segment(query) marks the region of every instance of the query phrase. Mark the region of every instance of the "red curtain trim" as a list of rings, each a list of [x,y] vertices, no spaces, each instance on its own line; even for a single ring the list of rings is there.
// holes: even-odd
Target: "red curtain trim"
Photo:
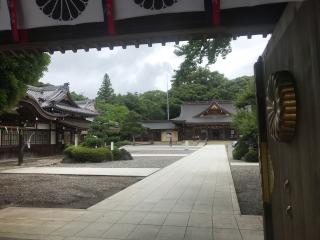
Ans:
[[[116,33],[115,27],[114,14],[113,4],[113,0],[106,0],[106,11],[107,19],[108,29],[108,33],[111,35],[115,35]]]
[[[213,26],[220,26],[221,22],[220,13],[220,0],[212,0],[212,20]]]
[[[28,34],[27,30],[23,29],[18,29],[17,24],[17,5],[16,0],[8,0],[8,5],[10,16],[11,26],[13,41],[16,43],[20,42],[24,43],[28,42],[29,38],[28,39]]]
[[[17,26],[17,11],[16,0],[8,0],[8,5],[10,16],[11,26],[13,41],[15,42],[19,42],[20,38],[19,36],[19,32]]]

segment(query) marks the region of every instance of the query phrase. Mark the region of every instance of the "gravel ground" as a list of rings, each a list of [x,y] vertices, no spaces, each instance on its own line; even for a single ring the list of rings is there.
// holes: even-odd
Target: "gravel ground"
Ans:
[[[77,176],[55,175],[39,175],[17,174],[0,174],[0,208],[4,208],[10,206],[33,207],[79,208],[80,209],[85,209],[120,191],[143,178],[136,177],[117,177],[95,176]],[[121,168],[163,168],[179,160],[183,156],[145,156],[143,157],[134,157],[134,160],[120,161],[113,161],[101,163],[59,163],[59,158],[51,159],[43,159],[35,161],[27,161],[23,167],[36,166],[75,167]],[[159,149],[153,150],[146,147],[142,149],[140,147],[136,148],[130,148],[129,151],[133,154],[189,154],[195,151],[193,150],[176,149],[164,150]],[[8,162],[0,165],[0,169],[13,168],[15,162]]]
[[[122,161],[120,160],[116,161],[112,161],[100,163],[60,163],[53,165],[50,166],[55,167],[82,167],[103,168],[163,168],[177,161],[183,157],[134,157],[134,159],[132,160],[126,160]]]
[[[263,215],[263,210],[261,194],[260,174],[259,165],[247,165],[243,166],[239,165],[232,165],[232,163],[247,163],[244,161],[236,160],[232,159],[232,147],[230,143],[227,147],[228,157],[231,164],[231,170],[238,199],[241,212],[244,215]]]
[[[85,209],[122,190],[132,184],[142,179],[137,177],[115,177],[93,176],[74,176],[52,175],[36,175],[14,174],[0,174],[0,208],[3,208],[11,206],[32,207],[41,207],[70,208]]]
[[[231,169],[238,198],[241,211],[242,214],[247,215],[262,215],[263,213],[262,201],[261,197],[261,193],[260,176],[259,166],[231,166]]]

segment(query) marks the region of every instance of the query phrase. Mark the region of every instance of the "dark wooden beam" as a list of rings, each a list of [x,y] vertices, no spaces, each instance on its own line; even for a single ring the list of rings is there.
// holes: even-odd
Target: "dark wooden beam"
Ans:
[[[71,50],[76,47],[83,46],[88,49],[93,48],[97,48],[97,44],[98,42],[100,47],[109,47],[112,51],[113,47],[121,46],[125,45],[128,46],[132,45],[136,47],[139,45],[146,44],[150,46],[157,43],[170,42],[174,42],[178,45],[180,41],[197,40],[197,39],[210,38],[223,37],[227,36],[231,37],[235,35],[238,36],[249,35],[266,35],[273,32],[274,24],[260,25],[237,27],[232,27],[202,28],[183,30],[167,31],[143,33],[118,35],[112,36],[94,37],[90,38],[68,39],[57,41],[31,42],[25,45],[17,44],[4,44],[0,45],[0,52],[6,54],[16,55],[16,52],[23,50],[36,50],[40,52],[50,50],[50,52],[57,51],[63,53],[67,50]]]

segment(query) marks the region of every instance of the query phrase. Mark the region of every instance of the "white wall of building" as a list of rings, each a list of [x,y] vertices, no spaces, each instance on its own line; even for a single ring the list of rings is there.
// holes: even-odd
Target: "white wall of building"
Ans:
[[[46,130],[50,129],[50,125],[49,124],[41,123],[37,123],[37,129],[42,129]]]
[[[51,131],[50,138],[50,142],[52,145],[56,144],[56,131]]]

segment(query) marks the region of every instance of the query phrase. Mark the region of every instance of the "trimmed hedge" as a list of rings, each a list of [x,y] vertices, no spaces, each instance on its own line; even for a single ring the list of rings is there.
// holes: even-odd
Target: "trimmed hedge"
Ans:
[[[249,150],[249,152],[244,156],[244,160],[248,162],[257,162],[259,161],[258,157],[258,153],[257,150]]]
[[[248,152],[249,151],[249,147],[248,144],[247,144],[243,141],[238,141],[232,153],[233,154],[233,158],[237,160],[241,160]]]
[[[91,148],[80,146],[74,147],[76,146],[68,146],[70,147],[66,148],[64,152],[67,157],[77,162],[98,162],[109,161],[113,159],[113,155],[109,148]]]
[[[103,140],[99,138],[91,136],[86,136],[83,143],[81,145],[85,147],[91,148],[95,148],[96,146],[98,147],[102,147],[104,144]]]
[[[133,159],[131,155],[127,150],[123,149],[120,149],[116,148],[112,151],[114,159],[115,160],[131,160]]]
[[[82,146],[78,146],[76,147],[72,145],[72,146],[67,147],[64,151],[65,156],[66,155],[67,159],[71,159],[73,161],[82,163],[87,162],[92,162],[96,163],[100,162],[116,160],[131,160],[133,159],[130,153],[125,150],[126,149],[121,149],[115,148],[115,150],[111,151],[110,148],[105,147],[95,148],[90,148]]]

